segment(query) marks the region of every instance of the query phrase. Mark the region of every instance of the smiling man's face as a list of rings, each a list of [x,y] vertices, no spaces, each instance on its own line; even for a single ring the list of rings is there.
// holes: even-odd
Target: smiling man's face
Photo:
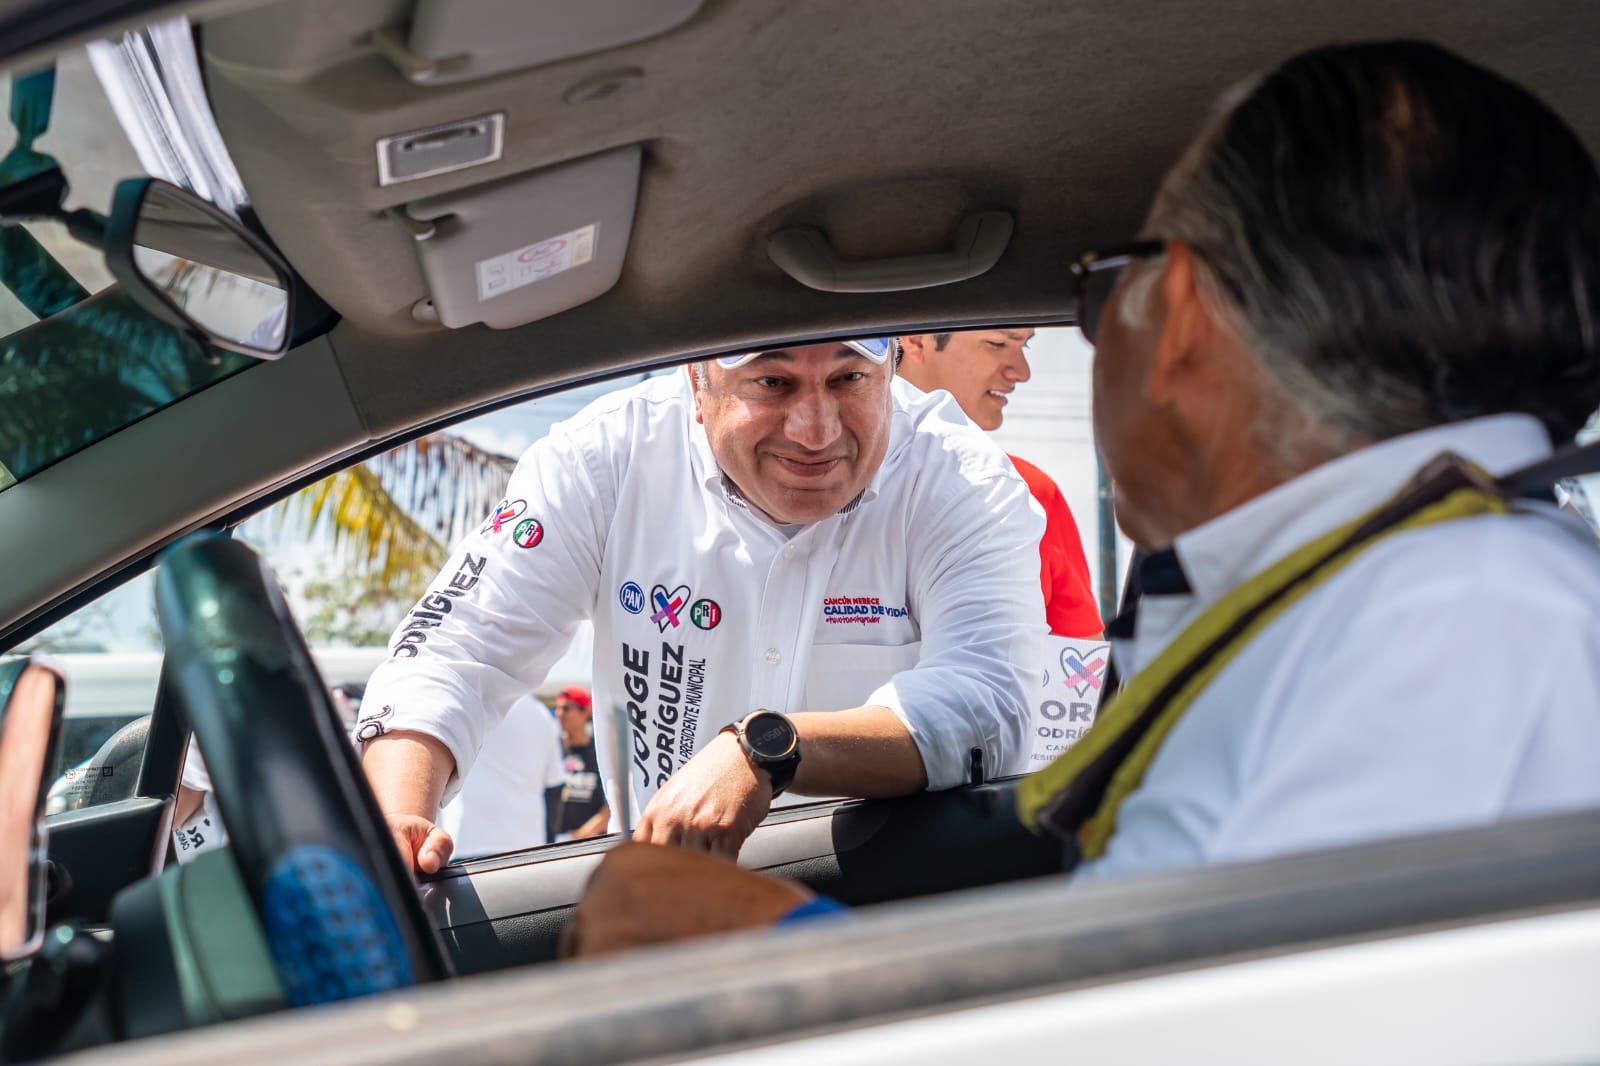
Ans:
[[[839,512],[865,488],[886,456],[891,423],[890,366],[876,364],[844,344],[824,344],[769,351],[733,370],[712,361],[705,365],[707,380],[703,385],[690,367],[698,419],[705,427],[710,447],[720,467],[745,500],[778,524],[813,523]]]
[[[1023,349],[1035,332],[1030,328],[967,331],[943,334],[910,335],[900,338],[905,355],[900,374],[923,391],[945,390],[950,393],[970,420],[986,431],[998,429],[1003,422],[1004,410],[1016,386],[1032,375]]]

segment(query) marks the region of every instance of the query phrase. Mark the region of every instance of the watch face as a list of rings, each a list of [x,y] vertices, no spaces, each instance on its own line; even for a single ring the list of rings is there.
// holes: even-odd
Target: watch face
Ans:
[[[797,743],[796,733],[792,725],[785,717],[775,713],[753,715],[746,723],[744,733],[747,744],[753,753],[763,759],[781,759],[791,754]]]

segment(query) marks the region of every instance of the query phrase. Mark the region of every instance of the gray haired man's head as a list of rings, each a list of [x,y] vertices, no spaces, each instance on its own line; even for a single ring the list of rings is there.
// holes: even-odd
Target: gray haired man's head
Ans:
[[[1169,175],[1147,221],[1146,235],[1190,246],[1202,284],[1282,398],[1337,451],[1357,439],[1381,439],[1444,422],[1503,412],[1532,413],[1558,442],[1571,438],[1600,401],[1600,177],[1582,142],[1552,110],[1518,85],[1429,43],[1393,42],[1329,47],[1302,54],[1224,99],[1216,117]],[[1128,285],[1147,288],[1152,264]],[[1125,299],[1122,311],[1137,314],[1141,299]]]
[[[1231,93],[1166,177],[1141,234],[1166,250],[1126,267],[1102,305],[1093,373],[1096,441],[1114,485],[1119,524],[1141,545],[1154,548],[1351,448],[1445,423],[1506,412],[1533,415],[1557,442],[1571,439],[1600,401],[1600,177],[1584,145],[1548,107],[1514,84],[1431,44],[1391,42],[1327,47],[1303,54]]]

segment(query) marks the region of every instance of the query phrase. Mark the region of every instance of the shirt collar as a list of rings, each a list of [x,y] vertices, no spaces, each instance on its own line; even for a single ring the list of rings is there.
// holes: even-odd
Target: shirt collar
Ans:
[[[1499,476],[1551,454],[1550,440],[1537,418],[1511,413],[1446,424],[1373,444],[1321,465],[1176,538],[1173,549],[1195,595],[1202,603],[1216,600],[1307,542],[1378,506],[1396,493],[1424,464],[1449,450]]]
[[[1132,639],[1136,632],[1139,605],[1148,597],[1187,596],[1192,590],[1175,551],[1170,549],[1141,555],[1132,572],[1123,609],[1105,627],[1106,638],[1114,641]]]

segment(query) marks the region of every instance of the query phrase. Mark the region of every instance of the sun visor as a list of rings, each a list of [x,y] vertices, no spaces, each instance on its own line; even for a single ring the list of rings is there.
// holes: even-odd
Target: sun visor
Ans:
[[[405,207],[402,219],[411,228],[431,299],[418,305],[414,315],[455,328],[481,323],[497,329],[513,328],[580,305],[608,291],[619,279],[630,236],[641,167],[641,147],[631,145],[530,173],[413,202]]]
[[[474,79],[598,52],[660,35],[688,21],[703,6],[701,0],[441,0],[417,0],[408,29],[380,31],[373,40],[407,79],[419,84],[446,84]]]

